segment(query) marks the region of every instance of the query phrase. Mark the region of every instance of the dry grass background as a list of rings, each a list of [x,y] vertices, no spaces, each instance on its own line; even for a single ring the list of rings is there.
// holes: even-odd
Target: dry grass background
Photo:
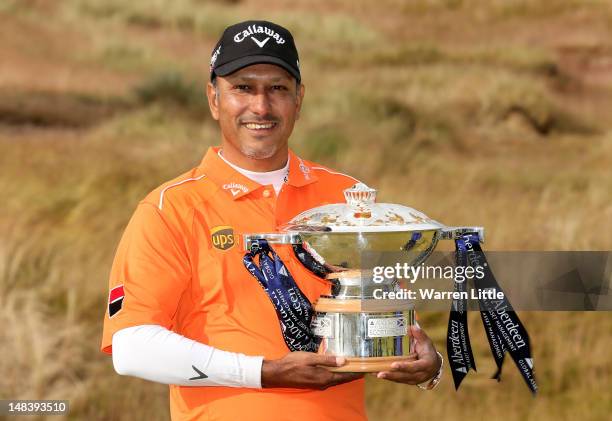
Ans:
[[[0,237],[0,398],[70,399],[72,420],[162,420],[168,418],[167,387],[114,375],[109,358],[98,352],[110,262],[120,235],[138,200],[155,186],[197,164],[208,145],[217,143],[219,135],[202,99],[209,52],[223,26],[251,17],[278,21],[293,29],[301,54],[307,95],[303,114],[291,142],[300,154],[353,174],[381,190],[382,200],[408,204],[448,224],[486,226],[488,250],[611,250],[612,241],[612,1],[441,0],[316,1],[161,0],[5,0],[0,3],[0,158],[2,202]],[[456,394],[447,371],[441,387],[433,393],[368,379],[367,407],[372,420],[420,419],[605,420],[612,413],[610,353],[612,321],[609,313],[522,313],[531,334],[541,394],[534,400],[509,360],[500,385],[487,377],[495,370],[477,313],[470,318],[479,373],[470,375]],[[440,348],[445,346],[445,314],[426,314],[423,323]]]

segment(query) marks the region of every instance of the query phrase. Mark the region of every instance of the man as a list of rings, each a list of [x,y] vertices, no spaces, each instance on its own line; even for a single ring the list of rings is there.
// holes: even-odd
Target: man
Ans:
[[[111,272],[109,300],[101,349],[112,354],[117,373],[169,384],[172,419],[274,420],[279,419],[356,420],[365,418],[363,378],[359,373],[333,373],[324,367],[343,366],[345,359],[304,352],[288,352],[275,310],[266,293],[242,265],[241,235],[250,232],[271,232],[298,213],[321,204],[342,202],[342,190],[356,184],[355,179],[299,158],[288,149],[288,139],[299,116],[304,94],[297,51],[291,34],[284,28],[266,21],[246,21],[227,28],[212,53],[211,80],[206,89],[210,108],[221,129],[221,147],[209,149],[200,166],[155,189],[139,204],[121,240]],[[437,381],[442,361],[424,332],[415,327],[417,361],[400,364],[377,377],[408,384]],[[297,262],[290,248],[276,247],[276,251],[311,303],[329,290],[329,285]]]

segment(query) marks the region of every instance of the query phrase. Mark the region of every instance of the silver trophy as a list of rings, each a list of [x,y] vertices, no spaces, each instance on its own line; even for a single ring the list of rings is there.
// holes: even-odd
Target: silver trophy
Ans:
[[[379,267],[396,265],[397,252],[401,252],[402,264],[419,265],[427,259],[441,239],[451,239],[468,232],[476,232],[482,240],[484,230],[480,227],[447,227],[433,220],[415,209],[397,204],[376,203],[376,191],[361,183],[343,191],[347,203],[329,204],[310,209],[296,216],[276,233],[245,234],[243,243],[248,251],[257,240],[265,239],[269,244],[302,245],[321,266],[326,268],[326,277],[332,286],[330,295],[321,296],[314,304],[315,313],[311,326],[314,335],[321,339],[318,353],[346,357],[347,364],[333,370],[352,372],[374,372],[388,370],[393,362],[410,358],[411,346],[409,326],[414,323],[414,305],[407,299],[379,299],[401,289],[400,280],[393,278],[375,279],[372,272],[373,262]]]

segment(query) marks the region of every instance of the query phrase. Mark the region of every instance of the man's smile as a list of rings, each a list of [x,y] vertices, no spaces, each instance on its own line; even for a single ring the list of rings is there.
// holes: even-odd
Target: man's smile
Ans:
[[[252,122],[246,122],[241,124],[248,129],[261,131],[262,130],[268,130],[272,129],[277,126],[277,122],[262,122],[258,123]]]

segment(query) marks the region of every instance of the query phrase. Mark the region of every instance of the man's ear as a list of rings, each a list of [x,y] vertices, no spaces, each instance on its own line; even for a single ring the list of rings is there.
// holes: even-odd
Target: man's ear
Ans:
[[[219,119],[218,100],[217,94],[217,90],[214,85],[210,82],[208,82],[206,87],[206,91],[208,102],[212,117],[216,120]]]
[[[296,120],[299,119],[303,100],[305,92],[305,87],[304,85],[300,83],[298,90],[296,94],[297,95],[296,106]]]

